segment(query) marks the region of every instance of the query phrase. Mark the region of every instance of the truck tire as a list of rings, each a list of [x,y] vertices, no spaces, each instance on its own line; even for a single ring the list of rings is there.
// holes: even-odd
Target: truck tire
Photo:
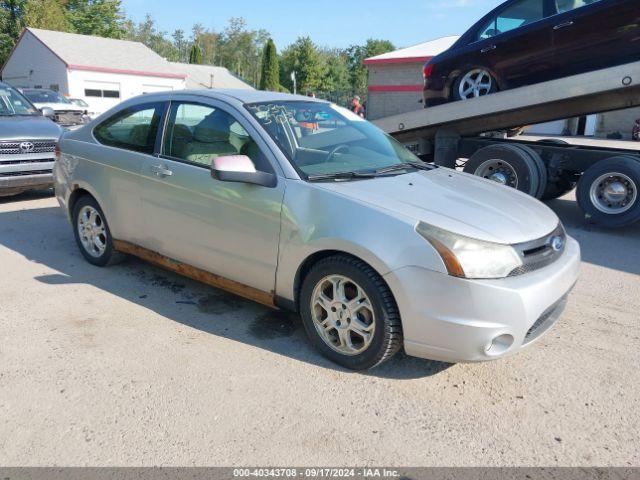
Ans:
[[[514,144],[514,146],[518,148],[527,154],[531,159],[534,163],[537,169],[538,173],[539,185],[536,193],[534,196],[539,199],[541,199],[547,187],[548,179],[547,169],[546,165],[541,157],[535,150],[528,146],[520,144]]]
[[[464,167],[465,172],[491,180],[514,188],[535,197],[539,193],[540,183],[540,167],[527,151],[513,144],[495,144],[479,149],[469,158]]]
[[[600,161],[585,171],[578,183],[576,196],[578,203],[588,220],[598,225],[611,228],[628,226],[640,220],[640,159],[631,156],[619,155]]]
[[[300,310],[306,332],[314,346],[326,357],[343,367],[354,370],[370,369],[391,358],[402,346],[402,331],[399,311],[394,298],[388,286],[379,274],[363,261],[346,255],[335,255],[321,260],[313,266],[303,280],[300,298]]]

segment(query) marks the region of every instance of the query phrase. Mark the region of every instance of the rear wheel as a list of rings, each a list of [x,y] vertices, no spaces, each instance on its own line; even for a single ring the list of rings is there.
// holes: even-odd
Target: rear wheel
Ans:
[[[123,254],[116,251],[113,246],[113,240],[105,215],[95,199],[87,195],[78,199],[73,208],[74,232],[75,238],[82,254],[89,263],[98,266],[106,266],[117,262],[124,258]]]
[[[489,71],[482,68],[477,68],[469,71],[459,77],[454,84],[453,93],[454,100],[466,100],[483,96],[496,92],[498,90],[497,83]]]
[[[585,171],[578,184],[577,193],[577,201],[589,220],[605,227],[623,227],[634,223],[640,219],[640,161],[634,157],[624,156],[618,156],[600,161]]]
[[[341,366],[355,370],[362,370],[372,368],[390,358],[402,347],[402,335],[399,312],[390,290],[382,278],[369,266],[360,260],[346,256],[339,255],[320,260],[309,272],[303,282],[300,298],[300,309],[305,329],[312,343],[325,356]]]
[[[464,172],[476,175],[519,190],[532,196],[539,195],[541,168],[527,150],[512,144],[497,144],[485,147],[475,152],[464,166]]]

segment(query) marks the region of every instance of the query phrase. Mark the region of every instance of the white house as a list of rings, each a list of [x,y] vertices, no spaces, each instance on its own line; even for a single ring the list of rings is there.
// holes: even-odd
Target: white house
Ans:
[[[129,41],[30,28],[26,28],[22,33],[14,49],[0,72],[2,80],[16,87],[46,88],[55,90],[70,98],[80,98],[86,101],[94,112],[103,112],[122,101],[138,95],[151,92],[192,88],[252,88],[235,77],[226,68],[207,66],[195,66],[169,62],[141,43]]]

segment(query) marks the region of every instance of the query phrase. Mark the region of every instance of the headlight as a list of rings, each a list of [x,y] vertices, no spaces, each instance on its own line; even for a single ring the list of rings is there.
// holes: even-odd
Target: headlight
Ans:
[[[515,269],[523,265],[522,261],[517,253],[511,246],[478,240],[460,235],[420,222],[416,226],[416,231],[428,241],[436,249],[443,261],[449,274],[457,277],[477,279],[488,279],[505,278]]]

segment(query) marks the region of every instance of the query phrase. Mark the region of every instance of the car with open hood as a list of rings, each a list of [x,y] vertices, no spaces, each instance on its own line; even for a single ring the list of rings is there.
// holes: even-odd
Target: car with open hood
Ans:
[[[396,141],[359,116],[328,102],[299,96],[257,91],[212,90],[159,93],[128,100],[84,127],[63,135],[55,169],[56,195],[71,222],[79,249],[90,264],[106,266],[129,254],[271,307],[298,311],[311,341],[322,354],[348,369],[372,368],[403,348],[409,355],[452,362],[489,360],[507,356],[532,343],[555,323],[579,274],[580,250],[551,209],[527,195],[481,178],[425,164]]]
[[[38,109],[51,108],[54,112],[53,120],[61,126],[73,128],[86,123],[89,119],[86,108],[75,104],[58,92],[53,90],[29,88],[26,88],[21,91]]]

